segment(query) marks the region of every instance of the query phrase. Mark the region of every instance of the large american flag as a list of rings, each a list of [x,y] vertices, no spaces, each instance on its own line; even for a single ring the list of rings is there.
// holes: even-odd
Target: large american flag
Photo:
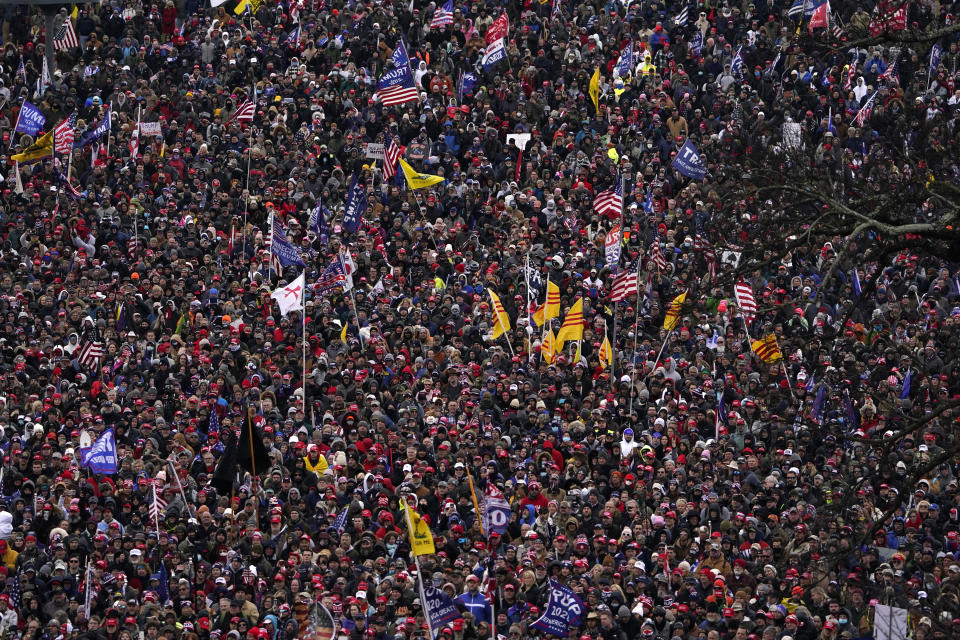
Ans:
[[[659,239],[654,239],[651,245],[650,254],[650,261],[661,271],[665,270],[667,266],[667,262],[663,254],[660,246]]]
[[[78,114],[76,110],[68,117],[54,128],[54,141],[55,153],[62,154],[69,154],[72,150],[75,138],[75,133]]]
[[[436,9],[431,20],[430,25],[431,29],[453,24],[453,11],[452,0],[447,0],[446,3]]]
[[[55,51],[67,51],[71,49],[80,47],[80,43],[71,19],[68,15],[61,26],[55,31],[53,39],[53,46]]]
[[[378,82],[376,94],[383,106],[390,106],[402,104],[412,101],[419,101],[419,96],[410,66],[410,61],[404,44],[401,39],[391,56],[393,67],[382,76]]]
[[[617,178],[612,188],[601,192],[596,197],[594,203],[594,208],[597,213],[601,215],[621,216],[623,207],[623,188],[622,177],[618,174]]]
[[[253,101],[248,99],[241,103],[226,124],[229,124],[234,121],[241,122],[253,122],[255,111],[255,105]]]
[[[80,347],[78,358],[77,358],[80,365],[92,370],[96,370],[99,366],[105,354],[102,341],[97,340],[89,340]]]
[[[612,302],[619,302],[625,300],[631,295],[636,295],[638,292],[638,272],[632,270],[620,272],[615,278],[612,283],[611,292],[608,299]]]
[[[748,324],[756,317],[757,305],[752,289],[751,285],[741,278],[737,283],[734,288],[735,297],[744,317]]]
[[[391,136],[389,142],[385,148],[383,170],[383,180],[387,181],[393,178],[396,173],[396,168],[401,152],[395,136]]]

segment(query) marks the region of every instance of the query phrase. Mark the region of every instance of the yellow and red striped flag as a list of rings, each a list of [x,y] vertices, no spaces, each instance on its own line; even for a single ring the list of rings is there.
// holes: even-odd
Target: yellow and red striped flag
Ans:
[[[555,347],[555,337],[552,330],[547,330],[543,337],[541,344],[541,355],[545,364],[552,364],[557,354]]]
[[[755,354],[765,363],[775,363],[782,359],[782,354],[779,348],[777,340],[775,335],[772,333],[762,338],[751,342],[751,347]]]
[[[538,327],[543,327],[549,319],[559,317],[560,313],[560,291],[558,285],[547,280],[547,293],[546,302],[538,307],[533,315],[533,320]]]
[[[492,301],[494,316],[494,325],[492,338],[495,339],[507,332],[511,329],[508,315],[499,298],[492,290],[488,290]]]
[[[669,305],[665,316],[663,328],[668,331],[672,331],[676,327],[680,320],[682,307],[686,299],[687,291],[685,291],[674,298]]]
[[[602,344],[598,355],[601,366],[605,369],[610,366],[613,358],[613,354],[611,344],[608,337],[605,334],[604,340]]]
[[[556,334],[556,351],[561,351],[565,342],[569,340],[582,340],[584,323],[583,312],[583,301],[581,297],[572,305],[565,318],[563,324]]]

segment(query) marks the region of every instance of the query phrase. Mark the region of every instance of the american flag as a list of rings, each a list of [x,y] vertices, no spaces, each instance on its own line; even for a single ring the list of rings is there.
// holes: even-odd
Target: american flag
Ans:
[[[71,49],[80,47],[80,43],[71,19],[68,15],[62,25],[55,31],[53,41],[54,51],[67,51]]]
[[[137,234],[133,234],[128,241],[128,253],[131,258],[135,258],[138,247],[138,239],[136,235]]]
[[[448,0],[442,6],[437,8],[434,13],[430,23],[430,28],[432,29],[453,24],[453,11],[452,0]]]
[[[387,181],[391,179],[396,175],[396,168],[401,152],[395,136],[392,136],[384,151],[383,180]]]
[[[615,276],[612,283],[609,299],[612,302],[619,302],[625,300],[631,295],[636,295],[638,292],[638,273],[631,269],[622,272]]]
[[[338,515],[335,521],[334,526],[339,533],[343,533],[346,529],[348,513],[349,509],[344,507]]]
[[[75,132],[78,114],[76,109],[71,115],[54,128],[54,141],[55,153],[62,154],[68,154],[71,152],[75,138]]]
[[[875,91],[864,105],[858,112],[852,121],[858,128],[862,128],[869,118],[873,108],[878,91]]]
[[[248,99],[241,103],[226,124],[229,124],[234,121],[241,122],[253,122],[255,111],[255,105],[253,101]]]
[[[660,246],[659,239],[655,239],[651,244],[650,255],[650,261],[656,266],[658,270],[663,271],[667,268],[667,262],[663,254]]]
[[[696,251],[701,251],[707,264],[708,274],[711,282],[716,281],[717,275],[717,259],[716,254],[707,240],[702,235],[697,234],[695,238],[695,242],[694,246]]]
[[[105,354],[103,343],[98,340],[87,340],[80,349],[78,357],[79,364],[95,371],[99,366]]]
[[[751,323],[756,316],[757,308],[757,304],[752,289],[751,285],[741,278],[734,287],[735,298],[743,313],[743,315],[748,324]]]
[[[899,86],[899,81],[898,64],[896,60],[891,64],[890,64],[884,72],[878,76],[878,80],[892,86]]]
[[[10,599],[10,605],[15,609],[19,609],[21,602],[21,595],[20,580],[19,576],[14,576],[13,582],[9,593]]]
[[[410,61],[404,44],[401,39],[391,56],[393,67],[382,75],[377,85],[376,95],[383,106],[393,106],[412,101],[419,101],[419,96],[410,66]]]
[[[611,189],[603,191],[597,195],[594,201],[594,208],[597,213],[601,215],[619,216],[622,214],[623,202],[623,188],[622,177],[618,174],[616,181]]]
[[[154,521],[156,527],[159,533],[160,521],[164,516],[168,504],[162,495],[161,481],[158,479],[153,479],[152,486],[153,500],[150,506],[150,516]]]
[[[338,288],[342,288],[346,283],[346,275],[342,261],[338,258],[333,261],[325,270],[321,275],[314,287],[315,294],[327,294],[332,292]]]

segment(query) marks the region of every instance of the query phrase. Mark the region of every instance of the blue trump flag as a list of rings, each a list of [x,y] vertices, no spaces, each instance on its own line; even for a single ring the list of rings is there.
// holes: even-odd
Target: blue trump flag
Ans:
[[[909,397],[911,389],[912,375],[912,369],[908,369],[908,371],[903,382],[902,390],[900,396],[901,399],[905,399]]]
[[[296,266],[305,266],[303,261],[297,248],[290,243],[280,223],[275,217],[271,216],[272,220],[273,235],[270,250],[272,254],[276,256],[280,263],[283,267]]]
[[[684,176],[696,180],[702,180],[706,177],[707,170],[700,155],[690,140],[687,140],[674,159],[671,166]]]
[[[489,71],[500,62],[506,59],[507,55],[504,38],[500,38],[492,43],[487,47],[481,60],[481,64],[485,71]]]
[[[367,201],[364,193],[363,186],[359,184],[355,173],[351,178],[346,200],[343,217],[343,228],[350,233],[355,233],[359,228],[363,214],[367,207]]]
[[[118,458],[114,430],[111,428],[104,432],[84,454],[82,462],[83,466],[89,468],[92,472],[100,474],[115,474],[118,469]]]
[[[24,101],[18,116],[18,120],[15,129],[16,132],[24,133],[33,136],[42,130],[46,121],[45,117],[41,111],[35,106],[28,102]]]
[[[329,210],[323,204],[322,200],[318,200],[315,207],[311,212],[308,224],[308,230],[314,233],[325,243],[327,234],[326,229],[326,220],[329,215]]]
[[[108,107],[106,114],[96,128],[84,136],[82,140],[75,144],[75,148],[83,148],[105,136],[109,136],[112,125],[112,109]]]
[[[584,609],[584,605],[582,601],[572,590],[551,578],[549,582],[550,590],[549,599],[541,617],[532,624],[533,627],[548,634],[560,637],[565,637],[569,634],[570,629],[581,625]]]
[[[442,591],[432,586],[423,584],[423,594],[425,598],[425,603],[424,608],[429,618],[431,627],[436,633],[446,625],[462,617],[458,608],[454,601]]]

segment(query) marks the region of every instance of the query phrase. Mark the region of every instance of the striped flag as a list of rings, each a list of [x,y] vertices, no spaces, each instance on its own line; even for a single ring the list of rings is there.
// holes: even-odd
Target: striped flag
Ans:
[[[680,27],[686,26],[689,20],[689,10],[688,6],[684,6],[680,13],[673,19],[674,24]]]
[[[86,367],[91,370],[96,370],[100,365],[100,363],[104,356],[105,352],[102,341],[97,340],[89,340],[80,348],[77,360],[80,365]]]
[[[594,208],[597,213],[601,215],[618,216],[622,215],[623,201],[623,188],[622,177],[618,174],[617,178],[612,188],[603,191],[596,196],[594,203]]]
[[[568,312],[561,327],[556,334],[556,350],[560,351],[566,341],[574,340],[578,341],[582,340],[584,323],[583,308],[583,297],[577,299],[571,307]]]
[[[61,26],[57,28],[54,34],[53,41],[54,51],[68,51],[72,49],[80,47],[80,43],[71,19],[68,15]]]
[[[511,327],[509,317],[498,296],[492,290],[488,289],[492,304],[494,315],[494,324],[492,338],[495,339],[506,332],[510,331]]]
[[[243,122],[253,122],[255,111],[255,105],[253,101],[248,99],[239,105],[231,117],[224,125],[229,125],[232,121]]]
[[[804,11],[805,0],[794,0],[788,10],[788,17],[795,20],[798,20],[802,18]]]
[[[664,320],[663,328],[668,331],[672,331],[679,323],[681,316],[682,307],[686,299],[687,291],[684,291],[670,302]]]
[[[609,366],[613,359],[613,352],[609,338],[605,335],[604,339],[599,351],[598,356],[599,361],[602,368],[605,369]]]
[[[410,61],[404,43],[401,39],[391,56],[393,66],[389,71],[385,72],[378,82],[376,94],[383,106],[390,106],[403,104],[412,101],[419,101],[419,96],[410,66]]]
[[[852,121],[858,128],[862,128],[869,118],[873,108],[878,91],[875,91],[864,105],[858,112]]]
[[[400,156],[401,152],[395,136],[391,136],[389,142],[386,146],[384,154],[384,162],[382,171],[383,179],[385,182],[393,178],[396,174],[396,166]]]
[[[453,24],[453,11],[452,0],[448,0],[444,4],[436,9],[430,23],[430,28],[433,29]]]
[[[896,60],[891,64],[890,64],[884,72],[878,76],[878,80],[892,86],[899,86],[899,81],[898,64]]]
[[[757,304],[752,289],[751,285],[741,278],[737,283],[734,288],[735,297],[740,308],[747,323],[750,324],[756,316],[757,308]]]
[[[69,154],[73,147],[78,114],[76,109],[70,116],[54,128],[54,147],[55,153],[62,154]]]
[[[658,270],[663,271],[667,268],[667,263],[660,246],[659,240],[655,239],[651,245],[650,254],[650,261],[655,264]]]
[[[150,516],[154,521],[158,534],[160,529],[160,522],[164,517],[168,504],[162,496],[162,492],[158,492],[158,486],[162,482],[158,479],[152,480],[152,502],[150,506]]]
[[[638,292],[638,273],[632,270],[619,273],[613,280],[609,297],[610,302],[619,302],[625,300],[631,295],[636,295]]]
[[[138,240],[137,236],[133,234],[128,241],[128,253],[130,256],[132,258],[136,256],[138,245]]]
[[[774,363],[779,361],[782,357],[775,335],[772,333],[762,338],[751,342],[751,347],[755,354],[765,363]]]
[[[338,258],[333,261],[323,272],[314,286],[315,293],[320,294],[328,294],[345,285],[346,281],[346,275],[342,261]]]

